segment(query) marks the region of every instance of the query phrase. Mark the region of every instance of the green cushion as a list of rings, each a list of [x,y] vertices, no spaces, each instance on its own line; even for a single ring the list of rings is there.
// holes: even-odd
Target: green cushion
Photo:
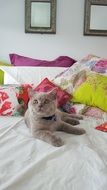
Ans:
[[[83,82],[74,92],[73,97],[74,98],[70,101],[77,102],[91,106],[96,107],[97,107],[107,112],[107,76],[104,76],[97,73],[91,73],[91,71],[87,78],[85,82]]]
[[[0,71],[0,84],[3,84],[4,82],[4,73],[1,69]],[[12,66],[12,65],[8,63],[0,62],[0,66]]]

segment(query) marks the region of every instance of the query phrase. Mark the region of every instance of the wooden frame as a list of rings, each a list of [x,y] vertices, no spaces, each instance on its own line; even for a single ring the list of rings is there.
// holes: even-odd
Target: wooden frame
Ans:
[[[25,32],[28,33],[46,33],[55,34],[56,32],[56,0],[25,0]],[[31,23],[31,13],[32,15],[31,10],[32,10],[31,7],[32,3],[41,3],[45,5],[46,5],[45,3],[51,4],[50,5],[50,11],[49,9],[50,13],[49,18],[50,21],[49,26],[32,26]],[[41,14],[41,18],[42,20],[42,16]]]
[[[98,29],[91,29],[90,26],[91,12],[91,6],[94,5],[103,6],[107,6],[107,0],[85,0],[84,15],[84,35],[88,35],[101,36],[107,36],[107,30],[106,30],[100,29],[102,30]],[[105,22],[106,24],[106,20],[105,18]]]

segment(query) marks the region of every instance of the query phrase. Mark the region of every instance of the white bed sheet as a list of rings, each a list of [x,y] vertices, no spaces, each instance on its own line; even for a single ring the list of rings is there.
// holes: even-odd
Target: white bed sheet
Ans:
[[[59,148],[50,145],[44,142],[35,139],[31,137],[29,130],[26,126],[24,122],[22,117],[0,117],[0,190],[82,190],[107,190],[107,133],[102,132],[94,129],[96,125],[102,123],[103,121],[85,117],[79,126],[86,128],[86,134],[79,136],[69,134],[61,132],[56,133],[63,138],[65,142],[65,145]],[[18,121],[19,123],[14,126]]]

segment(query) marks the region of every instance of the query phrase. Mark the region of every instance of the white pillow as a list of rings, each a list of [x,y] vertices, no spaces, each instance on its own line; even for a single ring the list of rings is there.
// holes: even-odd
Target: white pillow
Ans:
[[[6,72],[4,72],[4,84],[18,84],[17,80],[16,80],[10,75]]]
[[[60,67],[26,67],[28,66],[23,67],[18,66],[18,67],[16,66],[14,67],[0,66],[0,69],[4,71],[5,73],[5,79],[4,77],[5,84],[9,84],[10,83],[9,79],[8,81],[9,77],[11,78],[11,84],[13,79],[13,83],[17,83],[21,84],[28,83],[35,83],[33,84],[38,85],[43,79],[47,77],[47,78],[51,80],[57,75],[67,69],[68,68]]]

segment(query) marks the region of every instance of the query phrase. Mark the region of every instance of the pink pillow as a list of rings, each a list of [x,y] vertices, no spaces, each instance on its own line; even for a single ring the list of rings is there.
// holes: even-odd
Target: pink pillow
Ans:
[[[107,59],[101,59],[103,60],[99,60],[92,68],[93,71],[100,73],[107,73]]]
[[[22,56],[15,54],[9,54],[10,60],[12,65],[13,64],[15,66],[34,66],[49,67],[69,67],[73,65],[76,61],[70,57],[66,56],[61,56],[52,61],[42,60],[34,59],[27,57]]]
[[[50,81],[49,82],[48,78],[46,78],[33,90],[40,92],[46,92],[50,91],[55,88],[57,88],[57,101],[58,107],[62,107],[71,97],[71,95],[64,90],[61,89],[61,88],[54,84]]]

